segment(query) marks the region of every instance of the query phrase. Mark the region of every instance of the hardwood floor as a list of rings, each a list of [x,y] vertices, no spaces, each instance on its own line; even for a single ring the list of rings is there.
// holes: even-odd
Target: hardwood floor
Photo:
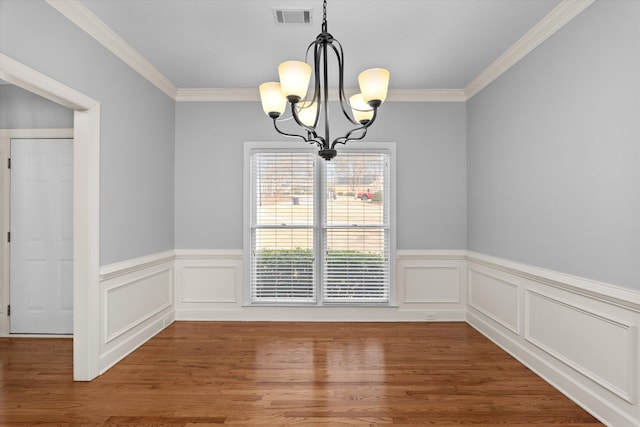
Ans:
[[[60,339],[0,339],[0,426],[66,425],[149,426],[200,426],[226,424],[258,426],[273,425],[412,425],[425,424],[448,425],[557,425],[590,426],[603,425],[465,323],[267,323],[245,322],[176,322],[99,378],[89,383],[72,382],[72,341]]]

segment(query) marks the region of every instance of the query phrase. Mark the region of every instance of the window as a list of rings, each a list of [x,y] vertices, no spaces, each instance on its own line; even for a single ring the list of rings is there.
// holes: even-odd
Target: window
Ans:
[[[392,188],[391,181],[393,147],[386,143],[383,148],[363,150],[341,150],[336,158],[328,162],[318,157],[315,151],[297,148],[269,149],[263,144],[246,146],[247,233],[245,244],[248,249],[245,268],[248,285],[245,289],[245,303],[254,305],[265,304],[298,304],[321,305],[344,304],[373,304],[388,305],[393,302],[391,283],[393,268]]]

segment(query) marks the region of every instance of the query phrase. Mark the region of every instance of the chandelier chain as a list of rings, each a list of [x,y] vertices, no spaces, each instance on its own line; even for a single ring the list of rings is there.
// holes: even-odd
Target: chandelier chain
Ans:
[[[324,0],[323,3],[323,15],[322,30],[323,32],[327,32],[327,0]]]

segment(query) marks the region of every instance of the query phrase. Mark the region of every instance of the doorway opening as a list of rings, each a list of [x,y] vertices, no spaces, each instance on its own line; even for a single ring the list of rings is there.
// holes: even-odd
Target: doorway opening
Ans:
[[[4,54],[0,54],[0,79],[6,81],[61,105],[74,110],[73,179],[73,329],[73,355],[74,381],[89,381],[99,375],[99,222],[100,104],[89,97],[27,66]],[[3,289],[6,288],[5,278],[0,278],[3,282]]]

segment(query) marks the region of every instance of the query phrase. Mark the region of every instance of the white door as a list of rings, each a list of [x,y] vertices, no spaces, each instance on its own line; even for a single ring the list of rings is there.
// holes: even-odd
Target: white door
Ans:
[[[10,333],[57,334],[71,334],[73,330],[73,139],[12,139],[11,143],[10,246]]]

